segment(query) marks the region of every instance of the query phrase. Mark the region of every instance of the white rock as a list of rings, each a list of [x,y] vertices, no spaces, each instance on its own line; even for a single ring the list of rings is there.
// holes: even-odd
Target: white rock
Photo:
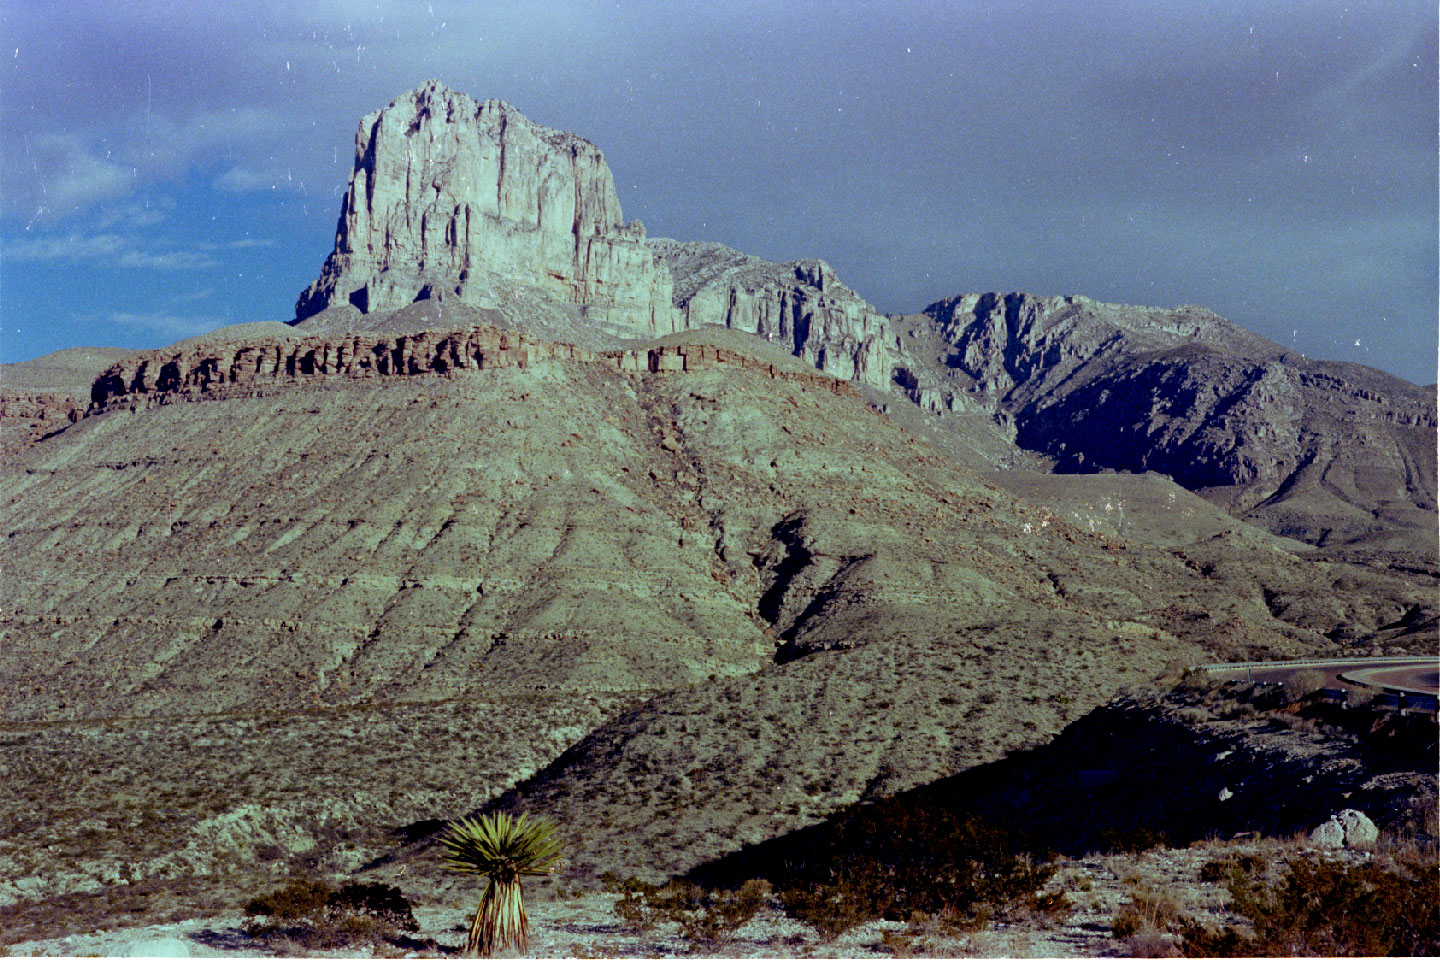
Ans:
[[[168,937],[148,940],[133,941],[123,946],[118,952],[118,956],[129,957],[187,957],[191,955],[188,945],[178,938]]]
[[[1361,811],[1353,809],[1345,809],[1331,816],[1329,820],[1317,827],[1311,834],[1311,840],[1318,846],[1336,849],[1343,847],[1353,849],[1367,849],[1373,846],[1378,838],[1378,829],[1371,819]]]
[[[1353,809],[1344,809],[1337,816],[1338,822],[1343,826],[1345,846],[1351,849],[1367,849],[1373,846],[1378,838],[1378,828],[1363,812]]]
[[[1332,818],[1314,829],[1310,836],[1311,842],[1320,847],[1336,849],[1343,847],[1345,836],[1344,828],[1336,818]]]
[[[556,300],[586,305],[593,320],[648,336],[675,330],[670,275],[645,244],[641,223],[624,224],[610,171],[599,149],[579,136],[539,126],[499,99],[479,102],[432,79],[362,119],[356,140],[355,163],[337,230],[336,243],[317,280],[298,298],[297,317],[302,319],[335,305],[351,303],[364,313],[402,308],[421,298],[455,299],[486,305],[492,278],[531,287]]]

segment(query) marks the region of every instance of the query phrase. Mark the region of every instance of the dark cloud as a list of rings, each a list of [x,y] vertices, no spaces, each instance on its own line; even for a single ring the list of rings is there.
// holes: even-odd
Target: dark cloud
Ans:
[[[850,284],[886,311],[910,310],[962,290],[1017,288],[1159,304],[1200,302],[1298,350],[1383,366],[1415,380],[1433,381],[1436,334],[1436,11],[1419,2],[1070,0],[941,2],[469,3],[449,2],[31,3],[1,3],[6,51],[0,204],[7,232],[51,242],[117,232],[98,223],[126,205],[173,205],[149,250],[200,250],[246,236],[271,238],[273,247],[248,249],[225,283],[260,320],[283,315],[328,248],[358,118],[432,75],[477,97],[504,97],[539,122],[579,132],[606,150],[627,215],[644,218],[652,234],[720,240],[761,256],[829,258]],[[25,263],[1,264],[12,291],[25,284]],[[29,321],[7,296],[4,327]],[[135,316],[166,313],[152,302],[125,306]]]

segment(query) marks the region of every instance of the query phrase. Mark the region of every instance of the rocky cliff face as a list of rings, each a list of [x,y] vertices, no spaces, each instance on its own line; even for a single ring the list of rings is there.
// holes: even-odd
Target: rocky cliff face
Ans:
[[[477,102],[432,80],[362,120],[356,141],[355,166],[339,219],[335,247],[318,278],[297,300],[296,322],[320,334],[396,325],[389,318],[420,300],[489,309],[543,337],[603,347],[599,337],[650,337],[714,323],[759,335],[832,375],[884,387],[891,377],[885,319],[838,280],[829,265],[816,259],[780,264],[749,257],[717,244],[646,241],[642,224],[624,222],[609,169],[597,147],[574,135],[538,126],[501,101]]]
[[[680,373],[712,369],[747,370],[854,398],[857,394],[849,382],[817,372],[778,365],[741,351],[704,343],[661,344],[635,349],[597,352],[573,345],[545,341],[493,326],[478,325],[455,331],[423,331],[397,336],[363,334],[194,344],[180,350],[170,349],[135,355],[103,372],[91,387],[91,414],[122,406],[149,406],[190,399],[256,396],[259,389],[273,385],[321,385],[330,380],[388,378],[433,375],[453,377],[458,374],[519,367],[546,361],[591,363],[624,373]],[[0,418],[30,416],[26,399],[0,398]],[[71,402],[51,419],[64,415],[74,423],[83,413]]]
[[[717,324],[761,336],[833,375],[882,387],[888,385],[892,371],[887,320],[840,281],[828,263],[813,258],[781,264],[742,254],[721,244],[654,239],[648,243],[668,267],[674,280],[674,302],[686,327]]]
[[[431,80],[362,120],[356,139],[355,166],[337,227],[336,244],[319,277],[299,298],[295,314],[300,321],[333,306],[349,304],[363,313],[396,309],[422,299],[451,298],[489,307],[494,285],[533,287],[538,294],[585,306],[595,321],[637,336],[671,331],[670,278],[645,245],[643,225],[623,221],[611,174],[600,151],[585,139],[534,124],[503,101],[478,102]]]
[[[1087,298],[984,294],[951,298],[933,304],[918,316],[894,318],[903,354],[897,381],[915,400],[937,413],[975,407],[991,409],[1021,446],[1051,456],[1061,471],[1158,471],[1278,533],[1322,544],[1383,536],[1396,525],[1434,532],[1436,415],[1432,393],[1364,366],[1310,361],[1195,306],[1167,310],[1098,303]]]

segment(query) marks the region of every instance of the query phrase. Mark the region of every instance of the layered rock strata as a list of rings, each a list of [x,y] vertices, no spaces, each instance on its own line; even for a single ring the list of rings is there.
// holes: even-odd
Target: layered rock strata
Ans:
[[[91,410],[98,411],[114,406],[161,403],[183,398],[233,396],[260,385],[314,381],[455,374],[553,361],[596,364],[627,373],[680,373],[716,368],[757,371],[766,376],[812,386],[843,396],[855,396],[853,385],[824,374],[790,370],[736,350],[705,344],[677,344],[627,350],[597,352],[567,344],[546,342],[492,326],[476,326],[452,332],[426,331],[398,336],[370,335],[200,344],[179,352],[161,351],[135,356],[104,371],[91,389]]]
[[[587,306],[593,321],[646,337],[673,330],[669,275],[645,245],[643,224],[623,221],[611,174],[599,149],[584,139],[534,124],[502,100],[477,101],[431,80],[362,120],[356,139],[354,168],[337,227],[335,246],[316,281],[299,296],[295,314],[299,321],[334,305],[350,303],[364,313],[396,309],[422,299],[451,298],[489,307],[491,281],[522,284],[545,296]]]
[[[72,396],[53,394],[0,395],[0,453],[28,444],[79,420],[85,411]]]
[[[779,264],[743,254],[720,244],[654,239],[647,241],[668,266],[674,279],[675,305],[686,327],[716,324],[750,333],[781,344],[796,356],[836,376],[884,388],[892,376],[887,320],[839,280],[830,264],[813,258]]]
[[[78,420],[82,410],[73,397],[51,394],[37,394],[18,396],[0,395],[0,418],[8,420],[22,420],[33,421],[37,426],[49,428]]]

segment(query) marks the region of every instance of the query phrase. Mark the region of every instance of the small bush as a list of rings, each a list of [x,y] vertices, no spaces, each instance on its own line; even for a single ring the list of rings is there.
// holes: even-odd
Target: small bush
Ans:
[[[1291,702],[1298,701],[1324,688],[1326,684],[1326,676],[1322,671],[1314,669],[1307,669],[1289,675],[1282,683],[1286,698]]]
[[[843,882],[797,887],[782,891],[779,896],[783,908],[787,915],[812,927],[822,942],[830,942],[856,926],[875,918],[872,898],[849,883]]]
[[[682,935],[695,948],[715,949],[731,944],[741,927],[756,915],[771,891],[767,881],[755,879],[747,881],[737,890],[710,890],[685,881],[673,881],[662,886],[632,878],[622,879],[611,872],[602,877],[608,891],[620,895],[614,907],[616,914],[634,931],[646,933],[663,923],[676,922]]]
[[[331,948],[393,942],[402,932],[413,933],[419,929],[410,902],[398,888],[378,883],[348,884],[337,891],[318,879],[296,878],[270,893],[250,901],[244,909],[248,917],[243,926],[244,932],[253,937],[282,938],[308,948]]]
[[[1159,933],[1167,931],[1180,916],[1180,911],[1176,903],[1168,895],[1146,888],[1140,888],[1133,892],[1131,901],[1119,910],[1112,924],[1113,934],[1118,939],[1130,938],[1143,933]]]
[[[1179,956],[1179,951],[1175,944],[1160,932],[1146,929],[1126,939],[1125,950],[1127,955],[1136,958],[1165,958]]]
[[[1144,826],[1138,826],[1127,828],[1112,828],[1101,831],[1096,838],[1096,845],[1100,850],[1137,853],[1154,848],[1173,845],[1172,839],[1167,832]]]
[[[1211,860],[1204,864],[1199,871],[1199,878],[1205,882],[1218,883],[1223,881],[1228,882],[1237,872],[1244,877],[1253,877],[1264,872],[1267,862],[1257,855],[1248,853],[1219,860]]]
[[[1055,872],[1049,857],[1033,858],[1019,837],[976,817],[959,815],[944,806],[911,797],[892,797],[869,805],[852,807],[837,816],[808,851],[804,863],[781,870],[781,901],[788,914],[813,926],[822,938],[831,939],[858,924],[875,919],[906,920],[917,914],[947,918],[951,926],[976,928],[992,917],[1032,911],[1041,905],[1034,895]]]
[[[1232,926],[1216,931],[1190,921],[1181,921],[1182,949],[1186,956],[1434,956],[1440,953],[1440,873],[1433,850],[1424,860],[1371,861],[1353,866],[1329,861],[1291,860],[1282,878],[1271,883],[1235,868],[1227,885],[1235,912],[1249,920],[1255,932],[1246,935]]]

